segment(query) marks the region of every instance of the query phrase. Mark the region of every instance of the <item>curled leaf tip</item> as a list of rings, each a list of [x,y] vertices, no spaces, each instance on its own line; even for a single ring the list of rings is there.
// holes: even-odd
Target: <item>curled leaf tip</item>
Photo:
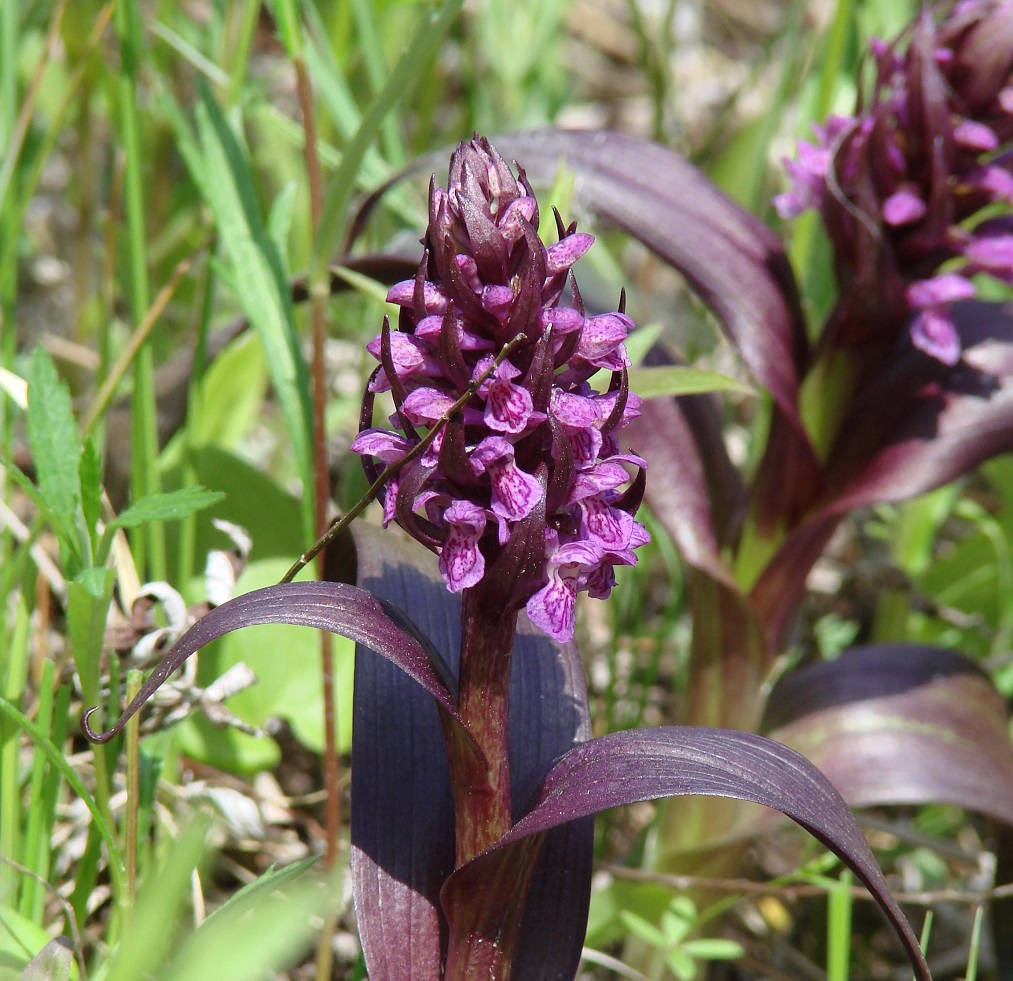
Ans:
[[[82,732],[88,741],[95,744],[104,744],[112,740],[122,729],[129,716],[125,714],[110,730],[97,732],[90,726],[89,718],[98,710],[98,706],[92,706],[83,713],[80,724]]]

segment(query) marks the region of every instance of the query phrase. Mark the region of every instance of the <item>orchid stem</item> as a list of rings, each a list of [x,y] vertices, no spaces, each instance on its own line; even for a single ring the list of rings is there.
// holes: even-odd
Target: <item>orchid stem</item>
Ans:
[[[474,588],[463,592],[461,654],[459,676],[458,712],[465,728],[472,733],[485,758],[483,766],[477,767],[463,754],[448,752],[455,798],[456,866],[460,867],[507,832],[512,825],[508,733],[510,680],[516,613],[491,617],[483,610],[480,595]]]

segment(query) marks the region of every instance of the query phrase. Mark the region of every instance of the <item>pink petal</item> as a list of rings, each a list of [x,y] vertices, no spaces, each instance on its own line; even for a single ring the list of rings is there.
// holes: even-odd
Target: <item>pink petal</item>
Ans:
[[[584,325],[585,319],[577,310],[565,307],[556,307],[543,311],[541,316],[543,328],[550,327],[554,334],[568,334],[581,329]]]
[[[435,285],[427,281],[423,285],[423,295],[426,314],[442,314],[449,306],[449,300]],[[390,289],[387,296],[387,301],[404,307],[413,307],[414,301],[415,279],[400,281]]]
[[[589,250],[594,241],[594,237],[586,233],[575,233],[564,238],[547,249],[546,258],[546,274],[550,276],[566,271]]]
[[[514,447],[505,438],[492,436],[480,442],[471,455],[471,464],[476,473],[488,472],[492,487],[491,509],[495,513],[514,522],[529,515],[542,497],[542,487],[535,477],[519,469],[514,463]]]
[[[918,309],[922,309],[960,300],[972,298],[976,293],[974,285],[965,277],[952,273],[947,273],[929,279],[912,282],[907,289],[906,296],[909,305]]]
[[[415,390],[408,395],[403,406],[405,413],[412,423],[418,424],[438,421],[453,406],[454,400],[445,394],[434,388],[424,387]]]
[[[495,381],[487,392],[484,416],[486,424],[495,431],[517,434],[524,430],[533,411],[533,404],[531,395],[527,390],[508,381]]]
[[[398,461],[413,445],[409,439],[399,434],[378,428],[370,428],[359,433],[352,442],[350,448],[354,452],[363,456],[375,457],[388,464]]]
[[[615,313],[608,313],[589,318],[585,323],[577,347],[576,355],[595,365],[605,359],[619,348],[634,325],[631,319],[623,314]]]
[[[556,573],[551,575],[547,584],[527,601],[526,611],[530,621],[558,642],[565,643],[573,639],[575,624],[576,577],[564,577]]]
[[[892,226],[901,226],[915,222],[921,219],[926,214],[926,205],[923,199],[914,192],[908,189],[904,189],[896,192],[886,199],[882,206],[883,221]]]
[[[569,430],[582,430],[593,426],[600,422],[603,417],[598,405],[593,398],[562,391],[557,388],[551,392],[550,405],[553,416]]]
[[[910,326],[910,336],[914,346],[946,365],[953,366],[959,361],[961,353],[960,339],[948,310],[944,307],[927,309],[919,313]]]
[[[964,148],[978,152],[989,152],[996,149],[999,145],[999,141],[995,132],[988,125],[969,119],[965,119],[955,127],[953,133],[955,141]]]
[[[634,519],[628,513],[612,507],[599,495],[584,499],[580,502],[581,514],[581,533],[591,540],[597,542],[606,550],[624,550],[628,545],[632,534]]]
[[[468,501],[457,500],[444,513],[444,520],[450,528],[439,559],[439,567],[450,592],[457,592],[475,585],[481,580],[485,570],[485,560],[478,546],[478,542],[485,529],[487,521],[484,510]]]

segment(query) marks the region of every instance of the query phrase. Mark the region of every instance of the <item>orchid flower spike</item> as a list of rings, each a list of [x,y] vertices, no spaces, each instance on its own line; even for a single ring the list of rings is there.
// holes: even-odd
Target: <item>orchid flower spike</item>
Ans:
[[[431,443],[387,481],[384,493],[385,523],[393,520],[440,556],[440,570],[450,591],[481,590],[481,600],[508,615],[526,606],[530,620],[560,642],[573,637],[575,596],[580,590],[604,599],[614,583],[613,566],[636,564],[634,550],[648,540],[647,531],[633,518],[642,500],[646,463],[620,447],[617,435],[637,414],[641,401],[627,389],[625,338],[634,324],[623,311],[587,317],[574,283],[572,307],[559,305],[573,265],[592,246],[592,236],[561,226],[559,242],[546,246],[538,235],[538,206],[522,169],[516,175],[487,140],[477,137],[458,146],[451,159],[448,188],[431,183],[425,250],[416,278],[394,285],[387,298],[401,308],[397,331],[387,326],[367,347],[379,363],[364,394],[361,430],[352,445],[370,479],[426,437]],[[371,426],[375,394],[390,390],[395,406],[390,429]],[[606,391],[596,391],[589,382],[602,370],[608,372]]]

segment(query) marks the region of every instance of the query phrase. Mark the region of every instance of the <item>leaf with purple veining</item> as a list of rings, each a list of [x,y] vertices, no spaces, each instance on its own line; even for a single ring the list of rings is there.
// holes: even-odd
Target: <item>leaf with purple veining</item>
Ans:
[[[950,803],[983,813],[1013,825],[1013,752],[1008,735],[1008,710],[986,674],[975,663],[955,651],[930,646],[886,644],[852,649],[833,662],[818,663],[786,675],[773,688],[767,705],[764,732],[799,751],[821,768],[852,806],[892,804]]]
[[[781,810],[824,843],[852,869],[880,905],[905,948],[920,981],[928,981],[930,974],[909,924],[894,899],[859,826],[841,796],[811,763],[794,751],[763,737],[737,731],[692,727],[662,727],[619,732],[581,744],[564,755],[551,767],[525,816],[498,843],[452,874],[441,894],[452,925],[463,924],[482,935],[495,936],[496,925],[506,913],[516,866],[534,849],[528,839],[570,821],[613,807],[664,796],[694,794],[715,795],[756,802]],[[483,888],[493,881],[501,888]]]

